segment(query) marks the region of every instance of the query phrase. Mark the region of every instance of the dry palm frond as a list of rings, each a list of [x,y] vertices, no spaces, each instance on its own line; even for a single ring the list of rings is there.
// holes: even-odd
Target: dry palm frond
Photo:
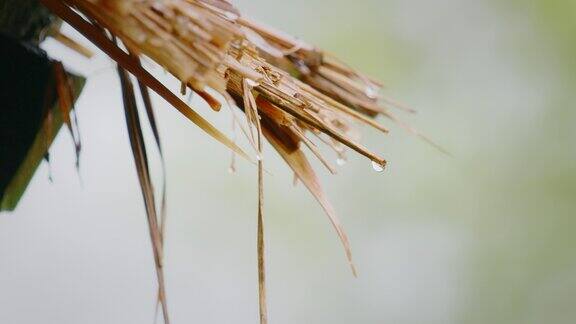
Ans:
[[[248,127],[244,132],[257,151],[259,195],[258,214],[258,263],[261,323],[266,323],[264,256],[262,135],[268,140],[318,201],[329,217],[343,245],[352,270],[356,274],[347,237],[323,191],[312,168],[300,147],[302,142],[332,173],[336,172],[307,134],[315,135],[338,153],[339,160],[343,160],[343,145],[370,159],[377,170],[383,169],[387,162],[377,154],[357,143],[353,122],[360,122],[385,133],[389,131],[372,119],[380,114],[395,119],[394,115],[380,105],[381,101],[405,110],[409,109],[379,95],[382,84],[356,71],[329,54],[313,46],[245,18],[226,0],[42,0],[43,4],[75,28],[117,62],[123,87],[130,137],[147,210],[160,284],[163,288],[161,273],[161,251],[163,243],[163,225],[158,224],[146,158],[136,113],[133,91],[127,71],[137,78],[158,146],[159,139],[148,95],[148,88],[160,95],[192,122],[236,153],[249,159],[241,149],[176,96],[140,65],[139,57],[150,58],[169,72],[181,82],[183,95],[189,87],[218,112],[222,104],[206,90],[219,92],[225,100],[233,103],[245,113]],[[164,294],[161,289],[159,296],[167,320]],[[109,38],[108,34],[121,41],[127,52]]]

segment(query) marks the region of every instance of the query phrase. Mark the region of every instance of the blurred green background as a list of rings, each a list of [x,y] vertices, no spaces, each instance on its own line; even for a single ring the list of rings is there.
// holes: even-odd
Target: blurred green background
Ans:
[[[391,165],[385,173],[375,173],[367,160],[349,153],[349,160],[336,177],[318,171],[349,234],[359,272],[358,280],[351,276],[338,240],[322,211],[302,186],[291,187],[291,174],[269,145],[264,159],[271,176],[266,177],[266,215],[271,323],[574,323],[576,292],[576,145],[575,115],[576,87],[576,2],[571,0],[454,0],[266,1],[243,0],[236,3],[244,13],[331,51],[352,65],[385,82],[387,94],[419,110],[417,115],[403,115],[404,119],[448,149],[454,157],[447,157],[383,119],[393,130],[389,137],[363,128],[363,143],[386,156]],[[152,323],[156,285],[143,208],[124,123],[120,92],[112,63],[101,54],[90,62],[49,40],[44,46],[53,56],[62,58],[70,69],[90,77],[77,106],[84,145],[80,178],[75,174],[72,142],[63,131],[52,150],[53,185],[48,182],[48,167],[43,164],[15,213],[0,215],[0,323]],[[240,161],[236,175],[227,173],[231,153],[202,133],[161,100],[155,98],[168,168],[169,217],[166,259],[169,303],[174,323],[257,323],[256,226],[256,174],[254,166]],[[230,134],[230,115],[225,109],[218,115],[194,99],[197,110]],[[166,77],[166,81],[176,92],[179,84]]]

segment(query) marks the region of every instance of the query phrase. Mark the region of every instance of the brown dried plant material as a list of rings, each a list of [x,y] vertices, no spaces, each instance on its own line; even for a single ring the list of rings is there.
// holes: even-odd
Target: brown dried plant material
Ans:
[[[139,134],[139,121],[134,121],[135,103],[126,100],[134,97],[126,70],[138,80],[146,109],[158,146],[160,144],[148,92],[149,88],[162,97],[187,118],[217,140],[242,157],[250,159],[238,146],[210,124],[169,90],[141,65],[139,59],[146,58],[153,60],[181,82],[183,95],[189,89],[200,96],[215,111],[220,111],[222,104],[235,103],[246,115],[246,130],[233,113],[234,125],[238,125],[258,154],[258,221],[257,240],[260,316],[261,323],[267,323],[264,258],[265,254],[263,217],[263,185],[262,136],[267,139],[317,200],[328,216],[342,243],[353,273],[356,274],[348,239],[313,170],[301,148],[302,144],[310,150],[332,174],[337,172],[309,137],[310,133],[337,153],[339,160],[345,160],[344,147],[348,147],[371,160],[377,170],[383,169],[387,162],[381,156],[358,143],[354,122],[366,125],[386,134],[389,130],[374,120],[375,116],[382,115],[402,124],[381,102],[406,111],[412,110],[381,96],[382,84],[350,67],[329,54],[307,43],[265,26],[245,17],[226,0],[41,0],[43,4],[75,28],[118,63],[125,96],[129,132],[147,211],[160,285],[160,300],[167,319],[161,264],[164,227],[164,215],[158,225],[151,184],[147,169],[144,145]],[[129,53],[110,40],[103,31],[120,40]],[[221,94],[225,102],[211,94],[208,89]],[[429,141],[410,127],[406,129]]]
[[[154,259],[156,268],[157,279],[159,286],[158,300],[162,307],[164,322],[168,324],[169,320],[166,301],[165,286],[163,266],[163,240],[156,210],[154,192],[150,175],[149,164],[137,108],[133,85],[129,75],[124,69],[118,66],[118,73],[121,83],[124,107],[127,127],[134,159],[145,206],[149,228],[149,232],[153,248]]]
[[[61,62],[55,61],[53,64],[54,75],[59,105],[63,121],[67,126],[75,146],[76,162],[76,168],[79,169],[80,159],[81,145],[79,129],[73,102],[74,100],[71,84],[63,65]],[[74,116],[73,120],[71,117],[72,113]]]
[[[50,36],[60,43],[78,53],[86,58],[92,58],[94,54],[92,51],[68,36],[57,30],[51,33]]]

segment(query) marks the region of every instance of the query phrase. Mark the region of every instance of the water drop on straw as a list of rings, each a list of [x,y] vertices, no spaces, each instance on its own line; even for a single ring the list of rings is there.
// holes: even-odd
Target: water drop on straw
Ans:
[[[365,94],[368,98],[372,99],[376,99],[378,98],[379,90],[376,88],[372,86],[368,86],[365,90]]]
[[[380,172],[384,171],[384,166],[378,162],[374,161],[372,161],[372,167],[376,172]]]

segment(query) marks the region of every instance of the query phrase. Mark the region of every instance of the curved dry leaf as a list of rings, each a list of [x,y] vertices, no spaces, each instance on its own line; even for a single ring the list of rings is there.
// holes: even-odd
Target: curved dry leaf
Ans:
[[[353,275],[357,277],[357,271],[353,262],[351,249],[349,240],[332,206],[325,195],[323,190],[316,175],[303,152],[299,148],[291,149],[285,145],[285,142],[276,134],[283,133],[287,133],[288,131],[266,121],[266,119],[263,119],[262,127],[263,133],[267,139],[274,147],[310,192],[314,196],[325,212],[337,233],[344,248]]]

